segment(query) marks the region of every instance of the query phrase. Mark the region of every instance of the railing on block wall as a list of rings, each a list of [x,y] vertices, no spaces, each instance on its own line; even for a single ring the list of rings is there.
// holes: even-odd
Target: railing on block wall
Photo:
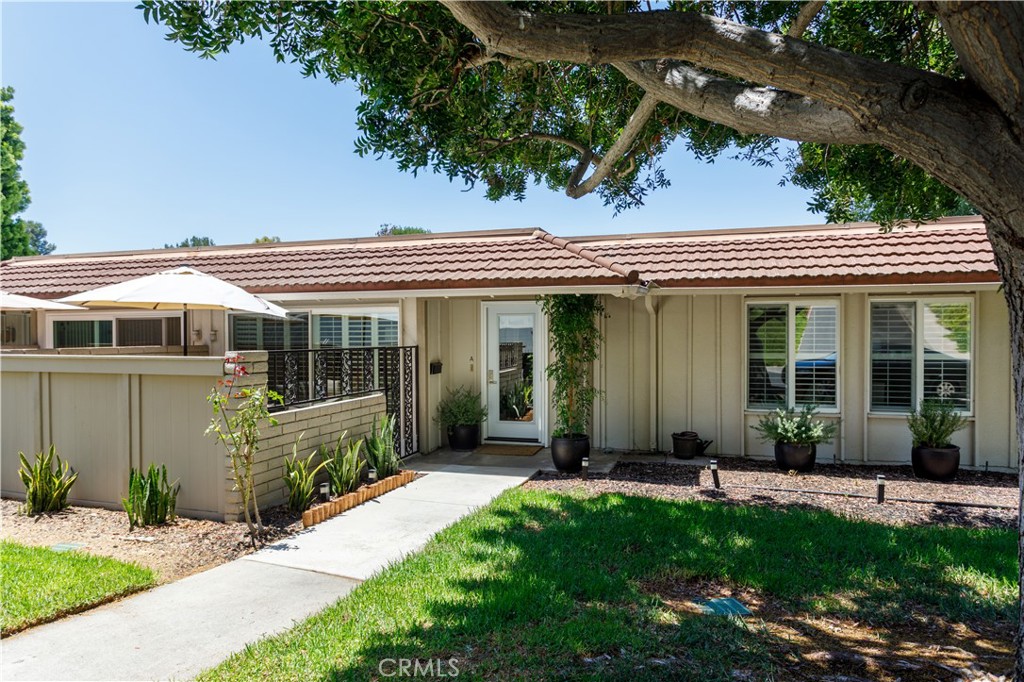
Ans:
[[[394,346],[386,347],[299,349],[268,351],[268,386],[284,398],[283,405],[276,405],[274,409],[282,409],[381,392],[385,395],[388,415],[394,415],[396,422],[396,447],[403,458],[418,451],[416,402],[417,394],[417,346]]]

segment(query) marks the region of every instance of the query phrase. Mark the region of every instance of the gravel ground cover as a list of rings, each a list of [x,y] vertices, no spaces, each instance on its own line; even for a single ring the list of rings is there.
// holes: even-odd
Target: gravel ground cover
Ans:
[[[774,462],[739,458],[719,458],[718,463],[722,489],[714,489],[711,471],[707,467],[661,462],[621,462],[607,475],[596,474],[583,481],[580,476],[544,472],[527,483],[526,487],[559,490],[585,489],[594,493],[619,493],[671,499],[700,499],[719,500],[727,503],[775,506],[800,506],[827,509],[846,516],[894,524],[917,525],[935,523],[975,527],[1016,527],[1018,494],[1016,474],[961,470],[953,483],[938,483],[916,479],[909,466],[874,467],[819,463],[811,473],[801,474],[779,471]],[[880,473],[886,477],[885,504],[876,504],[876,478]],[[950,502],[956,505],[927,502],[899,502],[892,498]],[[868,497],[850,497],[825,494],[820,492],[855,493]],[[1009,507],[1005,509],[964,506],[970,504]]]
[[[253,551],[244,523],[221,523],[213,521],[178,518],[173,524],[137,528],[129,533],[127,516],[121,511],[72,506],[58,513],[29,517],[18,513],[19,501],[4,498],[0,503],[0,538],[31,546],[51,546],[63,543],[77,543],[81,551],[135,563],[154,570],[160,583],[173,581],[240,557]],[[270,533],[268,541],[289,535],[301,530],[301,520],[281,507],[262,512],[263,520]]]

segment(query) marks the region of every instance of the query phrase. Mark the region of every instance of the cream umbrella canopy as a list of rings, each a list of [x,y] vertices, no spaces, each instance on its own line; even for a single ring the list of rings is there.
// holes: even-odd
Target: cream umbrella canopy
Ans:
[[[4,292],[0,290],[0,309],[5,311],[10,310],[31,311],[36,310],[81,310],[79,306],[65,304],[54,301],[36,298]]]
[[[87,291],[59,299],[63,302],[90,307],[117,307],[156,310],[184,310],[182,339],[185,355],[188,347],[187,316],[189,310],[227,310],[247,312],[285,318],[288,311],[234,285],[190,267],[184,266],[154,274]]]

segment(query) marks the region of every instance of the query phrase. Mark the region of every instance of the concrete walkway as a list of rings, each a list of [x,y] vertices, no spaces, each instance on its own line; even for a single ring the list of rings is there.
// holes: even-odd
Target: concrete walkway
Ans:
[[[190,678],[256,640],[282,631],[336,601],[386,565],[420,549],[437,532],[509,488],[520,485],[539,469],[531,457],[489,457],[477,465],[461,463],[461,456],[426,456],[409,462],[412,468],[431,472],[412,483],[249,556],[118,602],[0,640],[0,680],[157,680]]]

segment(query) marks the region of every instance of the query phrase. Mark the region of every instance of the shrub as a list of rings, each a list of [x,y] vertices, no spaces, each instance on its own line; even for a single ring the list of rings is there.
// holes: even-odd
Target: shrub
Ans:
[[[332,492],[336,495],[342,495],[353,491],[358,487],[362,471],[366,463],[360,456],[364,443],[363,439],[351,440],[343,446],[343,441],[347,434],[347,430],[338,440],[336,445],[331,451],[326,444],[321,445],[321,454],[331,485]]]
[[[47,512],[59,511],[67,506],[67,497],[71,488],[79,475],[71,469],[67,461],[62,462],[55,449],[55,445],[51,444],[47,453],[36,453],[34,462],[31,466],[23,452],[18,452],[21,464],[19,475],[26,488],[26,496],[23,511],[29,515],[36,515]]]
[[[792,408],[786,410],[778,409],[761,417],[757,425],[751,427],[760,434],[762,442],[784,443],[795,445],[815,445],[830,442],[834,439],[838,426],[838,422],[826,422],[816,418],[818,412],[814,406],[807,405],[799,412]]]
[[[959,413],[955,404],[949,401],[933,400],[926,400],[921,402],[919,409],[910,413],[907,418],[908,426],[911,432],[914,447],[944,448],[949,446],[953,434],[967,426],[968,420]]]
[[[264,531],[255,490],[253,471],[256,455],[260,446],[260,423],[276,426],[278,422],[269,412],[268,401],[283,402],[282,396],[268,389],[267,385],[245,388],[235,392],[233,388],[234,377],[219,381],[207,398],[212,407],[213,417],[206,433],[215,437],[223,443],[229,455],[236,490],[240,493],[243,513],[254,548]],[[235,368],[235,376],[242,376],[247,372],[242,364]],[[232,360],[242,360],[241,356],[234,356]]]
[[[395,416],[382,416],[379,425],[375,420],[372,434],[366,438],[366,459],[370,467],[376,470],[378,479],[386,478],[397,473],[399,468],[399,461],[395,445],[395,427],[396,423]]]
[[[481,394],[459,385],[455,390],[449,390],[447,395],[438,404],[434,422],[440,428],[447,431],[456,426],[467,426],[478,425],[486,419],[487,413],[486,407],[481,404]]]
[[[177,481],[169,485],[166,466],[162,465],[158,470],[155,464],[151,464],[146,475],[131,467],[129,476],[128,497],[122,499],[122,504],[129,518],[130,530],[138,526],[145,526],[163,524],[175,519],[176,498],[180,488]]]
[[[291,511],[300,513],[309,508],[315,497],[315,477],[327,462],[322,462],[314,468],[311,463],[318,451],[314,450],[307,459],[299,459],[298,452],[303,434],[300,435],[292,447],[292,458],[285,458],[285,474],[283,478],[287,485],[289,493],[288,498],[288,507]]]
[[[597,295],[553,294],[542,298],[542,307],[548,321],[548,331],[553,357],[546,370],[548,378],[555,382],[552,398],[555,415],[555,423],[552,435],[556,437],[572,437],[586,434],[589,427],[595,401],[603,398],[603,393],[594,386],[592,364],[598,358],[602,338],[597,320],[605,311]]]

